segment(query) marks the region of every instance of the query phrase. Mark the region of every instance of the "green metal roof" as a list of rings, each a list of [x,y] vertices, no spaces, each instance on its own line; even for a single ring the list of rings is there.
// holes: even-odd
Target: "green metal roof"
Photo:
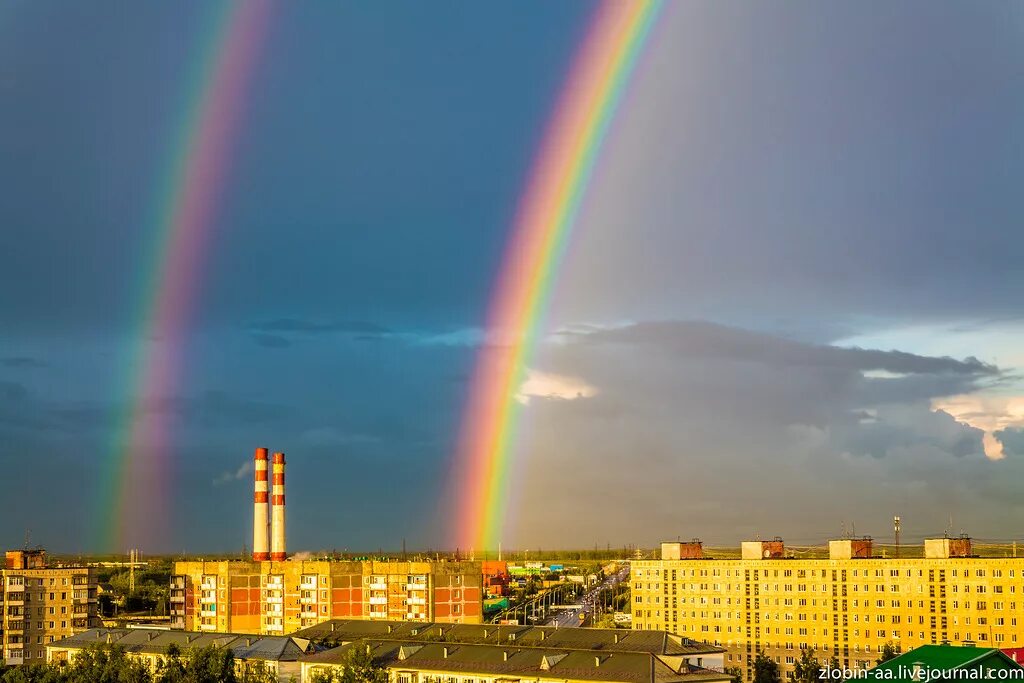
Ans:
[[[990,665],[996,668],[1023,668],[998,649],[947,645],[923,645],[900,655],[870,670],[876,678],[882,678],[882,672],[893,672],[893,677],[886,680],[911,680],[911,673],[917,663],[929,670],[950,670],[981,665]]]

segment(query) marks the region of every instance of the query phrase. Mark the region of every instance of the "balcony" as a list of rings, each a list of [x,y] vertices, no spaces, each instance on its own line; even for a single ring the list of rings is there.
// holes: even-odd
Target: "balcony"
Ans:
[[[369,604],[374,605],[387,605],[389,600],[385,597],[369,597]]]
[[[185,611],[184,607],[178,607],[172,606],[170,609],[170,613],[172,617],[179,617],[177,616],[184,617],[185,615]]]
[[[13,620],[8,622],[7,627],[7,633],[10,634],[22,633],[24,630],[24,621],[20,620],[14,621]]]
[[[387,583],[385,582],[370,583],[370,590],[378,590],[387,591]]]
[[[73,629],[89,629],[88,618],[76,618],[72,620],[72,625]]]
[[[423,597],[411,597],[407,599],[407,604],[412,605],[426,605],[426,599]]]
[[[186,587],[186,577],[181,575],[176,575],[171,577],[170,582],[170,588],[173,590],[184,590]]]
[[[314,604],[317,602],[317,598],[314,596],[309,597],[300,597],[300,604]]]
[[[172,589],[170,592],[170,602],[174,603],[175,602],[181,603],[185,602],[185,591],[178,589]]]
[[[24,591],[9,591],[6,596],[6,604],[10,606],[20,606],[24,605],[25,599],[25,595]]]

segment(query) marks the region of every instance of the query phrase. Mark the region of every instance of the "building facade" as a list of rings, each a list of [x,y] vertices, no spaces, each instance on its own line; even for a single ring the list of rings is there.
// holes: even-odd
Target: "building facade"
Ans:
[[[288,560],[282,562],[214,561],[176,562],[170,582],[172,628],[201,631],[276,634],[290,633],[334,618],[481,623],[483,618],[483,591],[481,565],[477,562],[441,562]]]
[[[83,567],[49,566],[43,550],[6,552],[4,568],[0,569],[0,644],[2,644],[3,662],[8,665],[42,663],[46,661],[46,645],[52,642],[99,625],[97,606],[97,577],[93,568]]]
[[[781,540],[743,543],[742,559],[706,559],[694,544],[663,544],[662,556],[673,559],[633,561],[631,573],[633,629],[663,630],[726,648],[725,666],[739,666],[750,680],[754,658],[760,650],[777,661],[784,673],[792,670],[803,649],[813,648],[820,661],[837,657],[842,667],[861,668],[872,666],[885,642],[891,642],[904,651],[926,644],[952,643],[1002,648],[1024,645],[1024,614],[1018,614],[1024,607],[1024,558],[972,558],[969,539],[937,539],[926,542],[924,559],[872,558],[869,538],[831,541],[829,559],[787,559]]]

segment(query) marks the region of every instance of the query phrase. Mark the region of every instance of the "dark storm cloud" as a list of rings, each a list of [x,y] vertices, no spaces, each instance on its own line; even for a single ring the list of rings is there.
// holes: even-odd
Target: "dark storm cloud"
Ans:
[[[590,343],[613,343],[645,345],[687,357],[703,357],[755,362],[779,366],[808,366],[845,371],[868,371],[879,370],[892,373],[930,375],[958,375],[975,378],[1000,376],[1000,369],[971,357],[961,360],[945,357],[927,357],[899,351],[883,351],[810,344],[701,321],[686,322],[649,322],[581,334],[581,340]]]
[[[1000,368],[972,359],[944,358],[803,343],[704,322],[657,322],[565,335],[539,352],[538,370],[580,380],[595,390],[594,397],[571,400],[534,397],[522,411],[530,426],[521,450],[529,460],[520,491],[523,514],[514,531],[532,542],[555,543],[555,534],[543,534],[542,516],[554,515],[570,526],[557,532],[586,539],[596,529],[620,539],[641,518],[665,538],[690,532],[738,541],[748,530],[769,533],[768,522],[808,528],[798,520],[815,506],[831,506],[839,515],[881,504],[903,506],[905,496],[881,484],[911,468],[919,488],[937,493],[951,485],[926,474],[928,461],[944,471],[1000,467],[984,459],[981,431],[931,407],[931,400],[978,390],[1002,374]],[[915,512],[939,516],[942,503],[923,494],[914,497]],[[972,473],[959,480],[972,493],[961,492],[963,504],[984,504],[973,489],[980,477]],[[557,486],[573,482],[572,512],[561,509]],[[864,376],[879,369],[893,374],[882,379]],[[619,510],[629,510],[628,520],[620,519]]]
[[[1002,443],[1005,453],[1010,456],[1024,456],[1024,428],[1013,428],[1011,427],[993,432],[994,437]]]

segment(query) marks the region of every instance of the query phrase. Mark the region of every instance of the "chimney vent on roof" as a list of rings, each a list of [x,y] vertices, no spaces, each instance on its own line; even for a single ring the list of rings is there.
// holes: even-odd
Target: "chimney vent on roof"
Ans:
[[[503,661],[507,661],[508,659],[509,654],[507,650],[504,650],[503,653]]]
[[[613,640],[614,644],[618,644],[619,642],[619,636],[616,632],[614,635],[613,633]]]
[[[444,659],[448,658],[449,651],[448,647],[444,647],[443,650],[442,655]]]
[[[336,626],[335,622],[332,621],[330,625],[330,629],[332,633],[335,632],[335,628]]]
[[[389,634],[391,634],[393,629],[391,624],[388,624],[386,628],[386,632]]]
[[[540,640],[542,641],[545,639],[546,635],[546,631],[542,630],[541,629],[540,636]]]
[[[515,640],[516,638],[516,634],[517,633],[513,632],[509,634],[509,636],[508,640],[511,642]]]
[[[599,667],[601,664],[601,658],[599,655],[594,657],[594,663],[595,667]]]

